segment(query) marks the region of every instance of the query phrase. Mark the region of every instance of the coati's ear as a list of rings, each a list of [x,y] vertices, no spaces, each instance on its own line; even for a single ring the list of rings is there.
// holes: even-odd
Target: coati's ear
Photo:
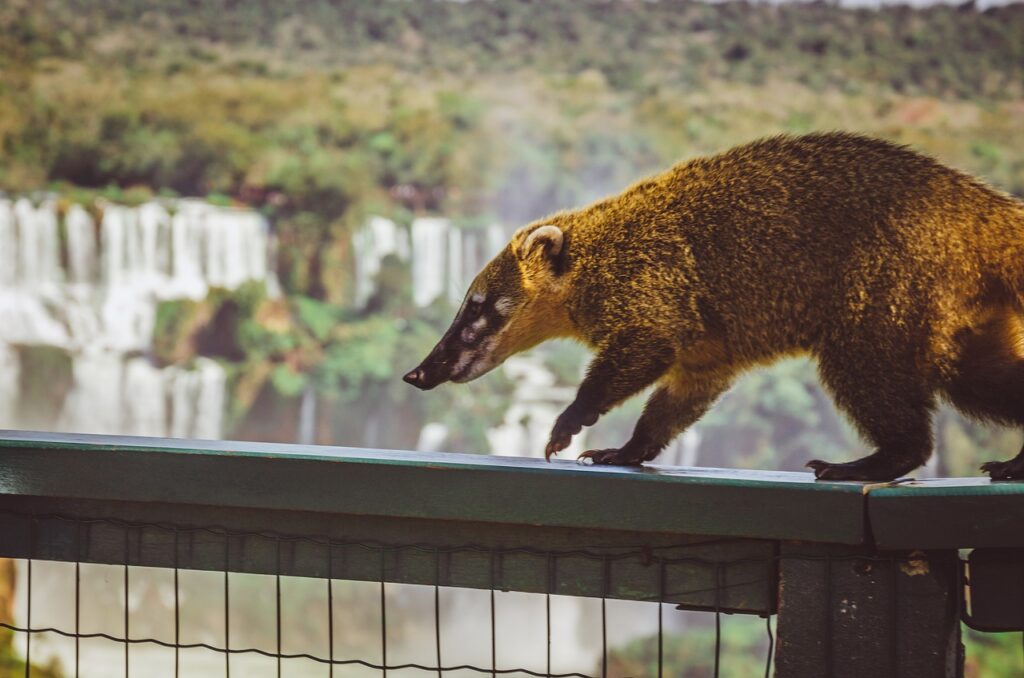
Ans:
[[[518,249],[519,258],[524,261],[539,255],[553,261],[561,252],[564,244],[564,234],[557,226],[550,224],[540,226],[528,233]]]

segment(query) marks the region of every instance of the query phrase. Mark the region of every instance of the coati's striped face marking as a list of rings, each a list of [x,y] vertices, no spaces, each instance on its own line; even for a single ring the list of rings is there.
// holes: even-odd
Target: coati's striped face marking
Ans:
[[[404,377],[405,381],[426,391],[446,381],[462,383],[478,378],[498,366],[507,358],[548,338],[562,334],[560,314],[551,308],[551,299],[544,285],[531,278],[538,266],[545,266],[541,260],[558,256],[561,246],[561,232],[553,226],[532,227],[531,232],[542,231],[532,241],[524,228],[514,236],[512,242],[483,269],[473,282],[449,329],[423,362]]]
[[[404,380],[426,391],[446,381],[466,382],[481,376],[501,363],[506,358],[498,353],[499,339],[515,309],[521,305],[524,295],[519,272],[507,248],[484,268],[473,282],[449,329],[421,365],[407,375]]]

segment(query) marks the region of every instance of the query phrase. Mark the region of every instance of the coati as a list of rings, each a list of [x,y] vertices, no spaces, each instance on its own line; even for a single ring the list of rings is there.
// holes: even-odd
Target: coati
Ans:
[[[572,436],[629,397],[657,383],[629,441],[621,449],[591,450],[580,455],[596,464],[634,465],[654,459],[673,437],[696,421],[744,370],[795,354],[810,354],[817,362],[821,381],[875,449],[872,454],[848,463],[808,462],[817,478],[835,480],[891,480],[923,464],[932,452],[931,416],[940,397],[969,416],[1024,427],[1024,204],[907,147],[850,133],[818,133],[801,136],[775,136],[681,164],[581,210],[561,212],[523,227],[474,280],[449,330],[427,357],[405,380],[422,389],[476,379],[515,353],[557,336],[579,340],[596,352],[573,402],[556,420],[545,453],[546,459],[567,447]],[[1024,448],[1015,459],[981,466],[994,479],[1024,478]]]

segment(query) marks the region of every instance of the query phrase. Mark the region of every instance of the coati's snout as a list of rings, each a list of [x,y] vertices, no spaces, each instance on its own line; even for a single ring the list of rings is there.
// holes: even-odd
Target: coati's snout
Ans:
[[[448,381],[461,383],[470,381],[486,373],[501,363],[506,356],[500,355],[497,350],[502,328],[507,324],[508,312],[514,303],[509,297],[492,295],[471,289],[450,327],[422,363],[403,377],[404,381],[423,390],[428,390]]]
[[[448,381],[465,382],[480,376],[499,364],[501,360],[496,359],[495,352],[496,336],[507,319],[497,311],[505,304],[498,304],[485,293],[471,290],[448,330],[420,365],[403,377],[404,381],[423,390],[428,390]]]
[[[553,260],[560,253],[563,233],[554,225],[543,225],[518,233],[511,243],[484,268],[473,282],[460,309],[448,330],[422,363],[403,377],[404,381],[423,390],[428,390],[448,381],[463,383],[477,378],[498,366],[508,357],[559,333],[558,314],[550,312],[549,286],[533,278],[544,277],[537,269],[552,270]]]

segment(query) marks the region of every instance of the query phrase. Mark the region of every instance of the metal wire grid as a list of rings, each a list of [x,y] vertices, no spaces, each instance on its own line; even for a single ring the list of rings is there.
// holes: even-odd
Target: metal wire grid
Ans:
[[[608,678],[608,665],[607,595],[600,597],[601,631],[601,673],[552,673],[552,642],[551,601],[555,570],[559,557],[589,558],[603,563],[604,593],[608,593],[609,567],[613,560],[641,556],[660,570],[660,600],[665,600],[665,568],[675,564],[695,564],[714,570],[714,618],[714,676],[720,675],[722,642],[721,603],[722,592],[731,585],[724,584],[724,567],[743,562],[766,562],[765,558],[718,562],[696,557],[664,557],[647,547],[611,555],[584,550],[546,551],[523,548],[497,549],[476,545],[441,547],[419,544],[395,545],[340,540],[266,532],[248,532],[213,526],[189,527],[108,519],[82,519],[53,514],[31,516],[30,553],[27,563],[26,626],[0,622],[0,627],[26,636],[25,677],[30,675],[33,635],[50,633],[75,640],[74,676],[80,676],[80,640],[103,639],[124,645],[124,676],[130,676],[129,646],[148,643],[174,650],[174,677],[180,676],[180,650],[204,649],[223,654],[225,675],[231,678],[231,655],[252,654],[275,659],[278,677],[282,675],[282,660],[305,659],[329,666],[329,675],[333,678],[335,666],[359,666],[380,671],[382,676],[405,669],[430,670],[442,678],[445,672],[471,671],[486,675],[523,674],[540,678]],[[380,626],[380,662],[336,656],[334,637],[334,579],[326,579],[328,656],[282,652],[281,543],[298,542],[325,547],[329,558],[334,548],[353,547],[380,553],[381,570],[379,584]],[[231,647],[229,570],[223,570],[223,593],[224,647],[202,642],[182,643],[178,552],[179,538],[190,533],[204,533],[224,538],[226,564],[231,538],[257,537],[276,540],[278,564],[275,580],[275,651],[254,647]],[[548,587],[545,596],[546,671],[542,672],[526,668],[497,665],[496,569],[502,556],[523,553],[546,558]],[[440,563],[442,555],[456,552],[487,553],[490,557],[490,666],[444,664],[441,632]],[[385,564],[389,553],[405,550],[425,551],[434,555],[433,613],[434,665],[415,663],[392,664],[388,660],[388,625]],[[174,592],[174,641],[132,637],[128,602],[129,580],[130,529],[161,529],[173,534],[175,559],[173,570]],[[124,604],[122,637],[103,632],[81,633],[81,573],[84,533],[97,523],[125,529],[123,569]],[[36,549],[36,524],[38,520],[64,521],[75,524],[74,630],[32,625],[33,559]],[[666,677],[664,633],[664,602],[658,602],[657,627],[657,676]],[[765,617],[765,632],[768,643],[763,675],[770,676],[775,648],[771,616]],[[705,593],[705,588],[680,593],[684,594]],[[333,564],[328,560],[328,573]]]
[[[0,627],[25,636],[25,677],[30,676],[33,635],[52,633],[75,641],[74,676],[80,676],[80,640],[103,639],[124,645],[124,676],[130,676],[129,649],[132,645],[150,644],[174,650],[174,676],[180,676],[181,650],[204,649],[224,655],[224,675],[232,676],[231,655],[252,654],[276,660],[277,676],[282,676],[282,660],[304,659],[326,665],[332,678],[335,667],[358,666],[380,671],[382,676],[409,668],[432,672],[443,678],[445,672],[470,671],[485,675],[521,674],[543,678],[608,678],[609,660],[607,605],[611,564],[614,560],[639,557],[658,569],[657,648],[657,677],[666,676],[664,618],[667,567],[680,564],[697,565],[712,572],[714,608],[706,613],[714,615],[714,676],[720,676],[722,647],[722,594],[731,587],[744,585],[750,582],[726,583],[725,567],[744,563],[777,564],[783,559],[826,563],[824,599],[832,599],[832,572],[835,562],[867,561],[897,564],[902,559],[893,555],[792,555],[736,559],[726,562],[693,556],[663,556],[658,551],[706,545],[715,540],[652,549],[646,546],[610,554],[579,549],[555,551],[526,548],[497,549],[473,544],[450,547],[421,544],[387,544],[362,541],[350,541],[259,531],[243,531],[214,526],[196,527],[106,519],[81,519],[56,514],[30,515],[30,552],[26,562],[27,595],[25,627],[0,621]],[[333,552],[339,548],[356,548],[379,554],[380,662],[335,655],[335,578],[324,577],[328,655],[283,652],[282,640],[282,543],[310,544],[326,549],[328,574],[334,571]],[[181,616],[179,543],[183,536],[201,533],[217,536],[224,542],[224,564],[228,564],[231,539],[260,538],[275,542],[277,561],[274,576],[275,616],[275,649],[230,646],[230,569],[222,570],[224,646],[203,642],[181,643]],[[603,586],[600,599],[601,655],[600,674],[552,672],[551,602],[558,559],[566,557],[591,559],[602,564]],[[525,554],[545,558],[547,589],[544,593],[545,671],[498,665],[495,591],[500,590],[498,570],[504,555]],[[462,552],[489,555],[489,593],[490,667],[467,664],[445,665],[442,644],[440,590],[442,556]],[[433,556],[433,664],[389,662],[386,566],[389,554],[412,550]],[[173,535],[174,554],[173,581],[174,641],[132,637],[128,600],[130,587],[129,568],[132,530],[157,529]],[[86,561],[89,530],[97,524],[124,529],[122,572],[124,592],[123,635],[81,632],[81,563]],[[37,521],[52,520],[74,524],[74,630],[32,626],[33,563],[37,549]],[[771,676],[775,645],[771,616],[765,617],[766,651],[763,675]],[[831,675],[835,660],[830,642],[824,643],[827,673]],[[900,652],[898,640],[891,647],[894,676],[899,674]],[[823,637],[833,638],[833,616],[828,612],[824,617]],[[900,607],[896,599],[890,609],[893,628],[899,628]],[[964,610],[962,587],[957,587],[957,609]],[[674,593],[683,596],[710,592],[704,588]],[[898,567],[890,567],[894,591]]]
[[[231,678],[231,655],[252,654],[276,660],[276,675],[282,676],[282,660],[305,659],[329,666],[329,675],[333,678],[335,666],[359,666],[380,671],[382,676],[409,668],[433,672],[443,678],[444,672],[471,671],[486,675],[522,674],[544,678],[608,678],[608,652],[607,595],[600,597],[601,625],[601,673],[552,673],[551,599],[558,557],[587,557],[603,563],[604,593],[608,594],[609,566],[613,560],[640,556],[659,568],[660,600],[666,599],[666,567],[682,563],[702,565],[714,571],[714,621],[714,676],[720,676],[722,647],[722,593],[731,586],[724,581],[724,567],[745,562],[776,563],[784,559],[826,563],[825,600],[831,599],[832,569],[836,562],[870,562],[895,564],[902,561],[898,556],[841,556],[793,555],[737,559],[725,563],[692,556],[663,557],[647,546],[611,555],[583,550],[547,551],[525,548],[497,549],[472,544],[456,547],[442,547],[420,544],[397,545],[236,530],[213,526],[189,527],[108,519],[82,519],[53,514],[31,516],[31,542],[34,550],[36,520],[58,520],[75,524],[77,558],[74,562],[74,630],[32,627],[33,557],[26,559],[27,597],[25,627],[0,621],[0,627],[26,636],[25,678],[30,678],[32,635],[51,633],[75,640],[74,676],[80,676],[80,640],[103,639],[124,645],[124,676],[130,676],[129,649],[132,645],[151,644],[174,650],[174,676],[180,676],[180,650],[203,649],[223,654],[225,676]],[[176,561],[180,535],[202,533],[223,537],[226,563],[231,538],[261,537],[277,543],[277,573],[273,575],[275,596],[275,651],[254,647],[230,647],[230,570],[223,570],[223,593],[224,647],[202,642],[181,643],[180,567],[172,567],[174,587],[174,641],[132,637],[128,604],[130,529],[161,529],[173,534]],[[381,571],[378,583],[380,614],[380,662],[335,656],[334,634],[335,617],[334,594],[335,579],[325,578],[328,652],[326,657],[308,653],[284,653],[282,647],[281,543],[300,542],[327,548],[329,573],[334,569],[330,558],[334,548],[354,547],[380,553]],[[499,667],[497,662],[496,571],[502,556],[525,553],[546,558],[548,589],[545,593],[546,670],[542,672],[522,667]],[[440,577],[441,555],[457,552],[487,553],[490,557],[491,585],[489,589],[490,666],[444,664],[441,632]],[[428,552],[434,556],[433,621],[435,664],[389,663],[386,570],[387,554],[405,550]],[[81,563],[82,533],[98,523],[125,529],[122,571],[124,592],[123,637],[101,632],[81,633]],[[666,677],[664,633],[664,602],[658,602],[657,627],[657,677]],[[765,678],[771,676],[775,645],[771,616],[765,616],[765,635],[767,642],[764,667]],[[895,675],[899,675],[900,655],[898,637],[891,647],[891,660]],[[825,642],[827,675],[832,675],[835,659],[831,643]],[[833,615],[824,614],[824,638],[833,637]],[[890,608],[893,628],[898,628],[900,611],[897,599]],[[957,587],[957,609],[964,610],[963,588]],[[899,569],[893,566],[890,570],[894,588]],[[693,589],[680,594],[706,593],[708,589]],[[1024,656],[1024,637],[1022,633],[1022,660]]]
[[[282,676],[282,660],[305,659],[327,665],[333,678],[335,667],[356,665],[380,671],[382,676],[409,668],[434,672],[440,677],[451,671],[471,671],[486,675],[524,674],[541,678],[608,678],[607,596],[600,597],[601,623],[601,670],[598,675],[578,672],[554,673],[551,669],[551,600],[556,563],[559,556],[585,557],[602,561],[606,594],[609,564],[616,559],[642,556],[659,567],[661,589],[659,598],[665,599],[665,568],[673,564],[699,564],[714,570],[715,609],[707,613],[714,615],[714,676],[720,676],[722,646],[721,593],[730,586],[723,581],[724,566],[743,562],[776,563],[784,557],[737,559],[726,563],[695,557],[661,557],[647,547],[612,555],[581,550],[549,551],[522,548],[496,549],[475,545],[440,547],[421,544],[394,545],[326,539],[269,532],[250,532],[214,527],[187,527],[106,519],[81,519],[52,514],[32,516],[33,536],[36,519],[67,521],[75,524],[76,548],[82,547],[81,531],[92,525],[103,524],[125,528],[123,576],[124,595],[123,636],[81,632],[81,561],[74,561],[75,585],[74,630],[32,627],[33,558],[27,558],[27,602],[25,627],[0,622],[0,627],[26,636],[25,677],[30,678],[32,635],[51,633],[75,640],[75,677],[79,676],[80,640],[103,639],[124,645],[124,672],[130,677],[129,646],[148,643],[174,650],[174,676],[180,676],[180,650],[203,649],[223,654],[225,675],[231,678],[231,655],[252,654],[276,660],[277,675]],[[224,537],[226,563],[230,538],[261,537],[277,541],[277,572],[281,572],[281,543],[299,542],[326,547],[328,555],[336,547],[357,547],[381,553],[381,571],[378,583],[380,612],[380,662],[334,656],[334,578],[324,578],[327,600],[328,655],[324,657],[308,653],[286,653],[282,651],[281,574],[275,574],[275,651],[254,647],[230,647],[230,571],[223,570],[223,593],[224,645],[180,642],[181,630],[179,567],[173,567],[174,595],[174,643],[154,638],[131,638],[128,606],[130,529],[155,528],[173,533],[176,557],[180,535],[200,532]],[[499,667],[497,663],[496,585],[496,565],[501,556],[520,553],[546,557],[549,587],[545,594],[546,671],[542,672],[521,667]],[[443,554],[463,551],[485,552],[492,556],[489,615],[491,666],[444,665],[442,651],[440,589],[440,559]],[[387,553],[409,549],[434,554],[433,614],[435,665],[417,663],[391,664],[388,660],[388,625],[385,562]],[[895,556],[822,556],[789,554],[784,559],[826,563],[825,598],[831,597],[832,569],[836,562],[867,561],[894,564],[902,560]],[[664,649],[664,603],[657,603],[657,676],[666,676]],[[765,678],[771,676],[775,642],[771,617],[765,617],[765,633],[768,645],[764,667]],[[830,643],[825,643],[827,675],[833,675],[835,658]],[[899,675],[899,646],[897,641],[890,647],[894,675]],[[833,615],[824,614],[824,638],[833,637]],[[891,607],[893,628],[898,627],[900,611],[897,600]],[[962,589],[957,587],[957,609],[963,609]],[[894,585],[899,570],[893,566],[890,570]],[[705,593],[707,589],[692,589],[682,594]]]

